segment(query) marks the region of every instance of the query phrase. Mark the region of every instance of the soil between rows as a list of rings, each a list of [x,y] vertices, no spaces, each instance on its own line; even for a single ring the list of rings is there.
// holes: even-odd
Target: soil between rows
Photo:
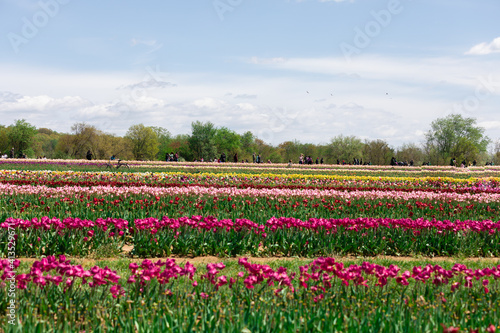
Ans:
[[[198,265],[203,264],[233,261],[237,261],[241,258],[248,258],[249,262],[262,264],[283,261],[311,261],[316,258],[298,257],[255,257],[249,256],[227,257],[204,256],[194,257],[185,257],[175,256],[165,257],[143,258],[116,257],[112,258],[101,258],[97,259],[76,257],[67,257],[66,258],[72,261],[73,264],[79,264],[83,266],[91,266],[99,263],[123,260],[131,262],[140,262],[146,259],[153,261],[171,259],[175,259],[176,263],[183,264],[187,262]],[[479,257],[472,258],[458,257],[435,257],[383,256],[363,257],[347,256],[334,257],[337,262],[365,261],[369,262],[376,261],[401,262],[409,262],[430,263],[445,262],[462,263],[466,261],[481,262],[487,264],[500,264],[500,257],[487,258]],[[31,263],[41,259],[35,258],[16,258],[22,262]]]

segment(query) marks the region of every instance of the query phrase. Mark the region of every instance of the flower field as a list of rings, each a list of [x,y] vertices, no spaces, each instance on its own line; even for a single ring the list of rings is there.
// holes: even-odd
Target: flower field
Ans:
[[[464,170],[446,167],[404,167],[313,165],[302,168],[277,165],[194,163],[130,162],[131,169],[126,172],[100,170],[100,161],[7,160],[0,167],[0,199],[0,324],[10,332],[42,331],[151,332],[173,331],[268,332],[489,332],[500,331],[500,170],[495,167],[477,167]],[[210,258],[208,264],[199,258]]]

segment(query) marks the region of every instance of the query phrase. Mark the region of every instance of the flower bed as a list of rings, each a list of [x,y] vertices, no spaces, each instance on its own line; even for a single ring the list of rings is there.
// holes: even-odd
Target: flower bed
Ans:
[[[457,255],[480,257],[500,256],[500,221],[443,221],[419,219],[391,219],[387,218],[325,219],[312,218],[306,221],[293,218],[270,218],[264,225],[245,219],[221,220],[211,217],[194,216],[176,219],[165,217],[161,219],[153,218],[137,219],[131,223],[122,219],[98,219],[94,221],[75,218],[58,219],[46,217],[27,220],[10,218],[0,225],[1,230],[15,229],[18,255],[31,256],[62,254],[77,256],[85,256],[106,247],[117,253],[122,252],[125,243],[132,247],[131,254],[142,257],[179,255],[186,256],[200,256],[209,255],[223,257],[251,254],[261,256],[293,256],[312,257],[322,255],[363,255],[367,256],[384,255],[421,255],[434,256]],[[8,242],[7,233],[3,233],[0,241]]]
[[[322,331],[356,332],[371,331],[427,332],[484,331],[493,332],[500,321],[498,283],[500,264],[481,259],[470,268],[463,264],[447,265],[428,264],[426,258],[414,259],[397,267],[394,259],[376,259],[344,265],[331,257],[341,255],[359,255],[492,257],[500,255],[500,191],[497,167],[460,169],[445,167],[304,166],[196,163],[130,162],[132,173],[96,171],[104,161],[44,161],[2,160],[4,168],[19,169],[0,171],[0,241],[7,246],[0,250],[0,259],[10,256],[39,258],[31,265],[13,258],[0,261],[0,325],[6,328],[10,293],[16,294],[16,330],[21,331],[215,331],[242,332],[297,331],[301,332]],[[178,264],[172,259],[135,261],[139,258],[172,256],[241,257],[208,264]],[[257,264],[240,256],[264,257],[297,258],[278,265]],[[74,264],[59,254],[104,261],[92,267]],[[56,169],[61,171],[33,170],[44,168]],[[310,262],[296,257],[314,258]]]
[[[251,330],[257,332],[264,332],[275,329],[306,332],[316,329],[350,332],[361,331],[367,327],[377,331],[439,331],[442,327],[469,330],[494,330],[499,318],[498,283],[500,276],[500,265],[478,269],[470,269],[458,263],[447,269],[437,265],[416,266],[403,270],[396,265],[385,266],[366,262],[347,266],[330,257],[317,259],[295,270],[253,263],[241,257],[236,268],[230,271],[224,263],[209,263],[203,268],[198,268],[188,262],[181,267],[173,259],[132,263],[121,273],[106,267],[95,266],[88,269],[73,264],[63,256],[57,258],[50,256],[32,264],[25,273],[15,273],[19,268],[19,261],[0,260],[0,271],[3,285],[0,289],[0,311],[5,312],[7,308],[6,284],[15,281],[15,290],[19,296],[18,315],[25,331],[53,329],[65,331],[75,330],[118,329],[122,331],[147,330],[148,325],[165,331],[174,324],[180,331],[223,329],[227,331]],[[0,322],[5,325],[6,317],[0,317]]]

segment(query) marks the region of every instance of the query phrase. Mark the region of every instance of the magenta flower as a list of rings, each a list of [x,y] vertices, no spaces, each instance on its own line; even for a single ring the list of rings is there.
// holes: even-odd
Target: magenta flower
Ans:
[[[137,270],[140,267],[136,264],[138,263],[130,263],[129,266],[129,268],[132,272],[133,273],[135,274]]]
[[[125,292],[122,287],[121,285],[117,284],[115,285],[113,285],[110,289],[111,295],[112,293],[113,298],[116,298],[125,294]]]
[[[196,267],[194,267],[191,263],[187,262],[186,263],[183,270],[182,274],[185,275],[186,275],[192,280],[196,271]]]
[[[52,282],[56,285],[59,285],[62,281],[63,280],[62,276],[55,276],[52,278]]]
[[[461,284],[462,283],[456,282],[452,284],[451,287],[451,291],[453,292],[457,289],[458,289]]]
[[[217,286],[222,286],[228,283],[227,278],[225,275],[221,275],[223,276],[219,276],[217,279],[218,283],[217,281]]]

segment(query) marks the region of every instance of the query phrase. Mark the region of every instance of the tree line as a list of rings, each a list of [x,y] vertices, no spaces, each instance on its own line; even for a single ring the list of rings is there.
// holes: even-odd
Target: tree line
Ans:
[[[322,158],[327,164],[344,163],[349,164],[356,160],[375,165],[388,165],[392,159],[417,165],[428,163],[432,165],[447,165],[451,159],[468,163],[475,161],[480,165],[490,162],[496,164],[500,163],[500,140],[496,142],[492,152],[486,151],[492,140],[484,135],[484,129],[478,126],[475,118],[466,118],[457,114],[453,114],[433,121],[423,143],[407,143],[395,148],[390,146],[386,141],[380,139],[370,140],[363,140],[355,136],[336,135],[326,144],[302,143],[296,140],[283,142],[278,145],[271,145],[258,138],[250,131],[240,134],[226,127],[217,127],[211,122],[194,121],[191,125],[191,134],[172,135],[166,128],[139,124],[131,126],[123,137],[103,132],[95,126],[83,122],[73,124],[70,133],[61,133],[45,128],[37,128],[22,119],[9,126],[0,125],[0,152],[8,157],[13,147],[16,157],[26,156],[30,158],[43,157],[54,159],[84,159],[90,150],[93,159],[109,159],[112,155],[125,160],[165,160],[168,153],[177,153],[180,161],[204,160],[209,161],[220,158],[222,152],[231,163],[236,155],[239,162],[244,161],[252,162],[254,153],[260,155],[263,162],[286,163],[290,161],[297,163],[301,154],[309,156],[314,160]]]

